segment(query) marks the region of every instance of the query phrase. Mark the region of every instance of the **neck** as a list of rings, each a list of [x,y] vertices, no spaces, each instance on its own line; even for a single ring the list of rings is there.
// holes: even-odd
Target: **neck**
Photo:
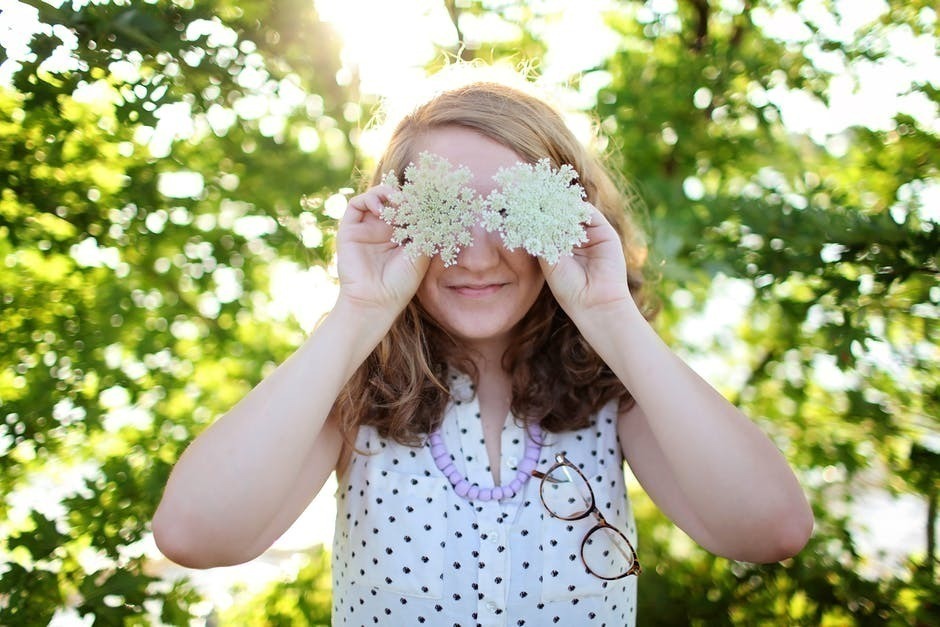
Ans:
[[[508,346],[507,342],[501,339],[490,339],[482,341],[476,342],[468,344],[470,358],[476,367],[481,377],[485,375],[493,375],[504,374],[503,363],[503,357]]]

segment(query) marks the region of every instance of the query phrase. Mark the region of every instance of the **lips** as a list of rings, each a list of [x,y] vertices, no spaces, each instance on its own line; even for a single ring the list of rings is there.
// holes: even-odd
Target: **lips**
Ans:
[[[481,297],[488,296],[497,292],[506,284],[504,283],[474,283],[472,284],[460,284],[449,286],[449,288],[462,296],[473,297]]]

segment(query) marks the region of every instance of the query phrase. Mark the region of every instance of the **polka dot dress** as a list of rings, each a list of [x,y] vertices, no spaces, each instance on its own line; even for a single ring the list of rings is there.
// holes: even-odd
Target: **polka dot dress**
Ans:
[[[341,478],[337,493],[337,517],[333,551],[333,625],[583,625],[632,626],[635,622],[637,577],[604,582],[587,572],[580,558],[580,541],[595,523],[593,517],[567,522],[549,516],[539,497],[539,479],[532,478],[520,493],[504,501],[474,502],[460,498],[435,466],[428,447],[411,448],[379,438],[372,427],[362,427],[357,438],[357,448],[367,455],[354,453],[346,476]],[[547,434],[537,469],[545,471],[554,463],[554,453],[563,452],[591,481],[599,509],[610,523],[623,530],[636,546],[636,530],[625,487],[622,457],[616,431],[616,406],[613,402],[601,410],[590,428],[561,434]],[[451,384],[455,399],[447,409],[441,433],[459,471],[485,488],[493,485],[476,398],[460,391],[472,388],[467,378],[459,374]],[[525,451],[525,433],[509,417],[501,434],[502,478],[514,472]]]

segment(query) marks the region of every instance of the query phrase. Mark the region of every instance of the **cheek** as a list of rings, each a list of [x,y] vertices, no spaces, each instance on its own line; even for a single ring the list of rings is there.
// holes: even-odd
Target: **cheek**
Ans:
[[[540,293],[542,288],[545,283],[545,278],[537,261],[528,256],[527,263],[519,271],[519,275],[523,278],[524,284],[528,286],[527,293],[534,294],[533,299]]]
[[[419,287],[415,295],[415,299],[425,311],[435,317],[438,309],[434,296],[428,282],[423,282]]]
[[[435,267],[441,262],[437,256],[432,261],[431,265],[419,285],[414,297],[420,305],[428,311],[436,308],[435,304],[439,299],[439,295],[436,291],[436,287],[442,268]]]
[[[532,308],[538,299],[545,285],[544,277],[540,276],[533,281],[533,285],[528,294],[528,304],[527,311]]]
[[[545,285],[545,278],[536,262],[532,267],[526,268],[525,275],[520,275],[522,288],[520,295],[521,304],[527,313],[537,301]]]

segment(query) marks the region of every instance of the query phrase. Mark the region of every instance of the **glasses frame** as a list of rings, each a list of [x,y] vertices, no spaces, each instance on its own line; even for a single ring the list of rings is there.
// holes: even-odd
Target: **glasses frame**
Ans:
[[[583,565],[588,572],[599,579],[610,581],[621,579],[631,575],[640,575],[642,571],[634,546],[621,530],[608,523],[596,505],[596,498],[589,482],[586,477],[577,466],[567,459],[564,453],[556,453],[555,458],[556,462],[544,473],[534,469],[531,474],[541,480],[539,491],[543,506],[552,517],[566,521],[574,521],[583,519],[593,514],[597,522],[585,535],[581,542],[580,555]],[[625,573],[612,577],[602,575],[594,571],[588,564],[584,556],[584,552],[586,544],[591,535],[605,528],[611,530],[622,538],[631,551],[632,557],[632,565]],[[565,467],[571,469],[579,475],[588,489],[591,499],[589,508],[585,511],[573,516],[561,516],[548,506],[545,499],[544,492],[546,482],[554,482],[550,477],[555,470]]]

